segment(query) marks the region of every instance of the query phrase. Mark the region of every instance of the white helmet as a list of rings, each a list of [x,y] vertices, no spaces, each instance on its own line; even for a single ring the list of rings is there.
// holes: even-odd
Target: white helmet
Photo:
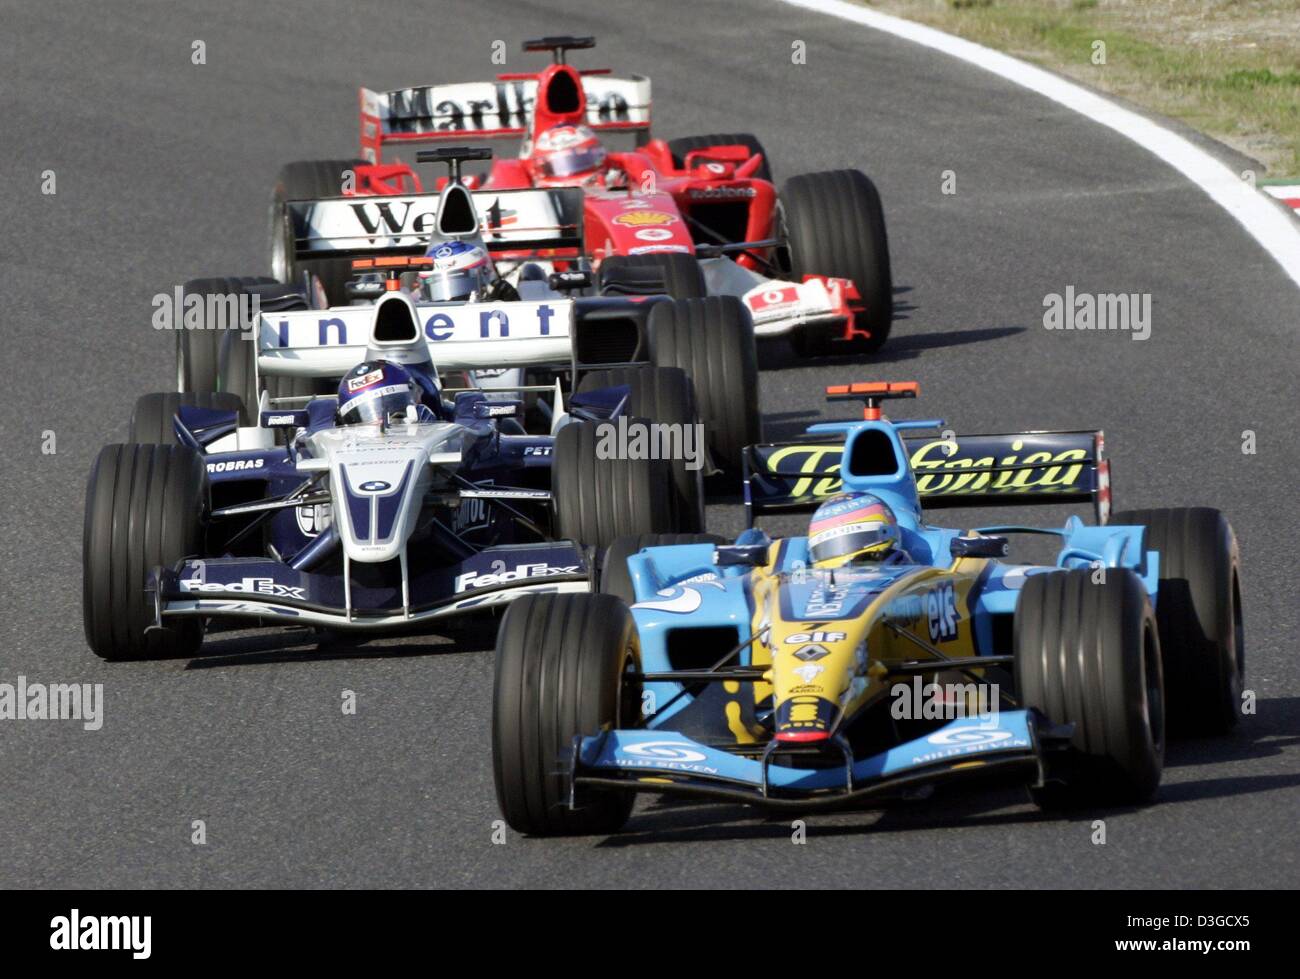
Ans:
[[[479,242],[471,240],[454,239],[432,243],[425,255],[433,262],[431,267],[418,271],[418,292],[424,298],[434,302],[463,301],[480,298],[495,279],[495,271],[487,249]]]

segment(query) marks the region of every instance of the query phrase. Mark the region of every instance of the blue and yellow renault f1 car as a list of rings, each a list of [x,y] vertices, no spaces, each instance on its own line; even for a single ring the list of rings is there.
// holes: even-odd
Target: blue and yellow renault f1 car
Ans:
[[[1100,432],[1048,432],[944,438],[922,433],[946,428],[939,419],[890,422],[881,412],[882,399],[916,396],[915,384],[856,384],[827,389],[831,396],[865,401],[862,421],[813,425],[799,441],[748,448],[746,494],[751,526],[732,544],[700,536],[617,541],[606,554],[599,594],[527,596],[509,607],[497,643],[493,741],[497,799],[510,826],[530,834],[612,833],[628,819],[636,792],[679,793],[795,810],[841,806],[959,778],[1001,778],[1027,785],[1041,806],[1143,801],[1159,786],[1167,731],[1223,731],[1238,717],[1243,661],[1238,552],[1232,530],[1220,512],[1204,508],[1109,513],[1109,472]],[[1059,530],[1000,525],[963,531],[930,525],[928,512],[939,507],[1086,502],[1095,505],[1095,525],[1072,515]],[[842,500],[870,500],[868,518],[891,512],[888,545],[863,560],[820,561],[814,551],[843,531]],[[819,509],[810,536],[773,540],[753,524],[763,512]],[[1048,534],[1060,540],[1054,565],[1012,564],[1002,558],[1015,534]]]

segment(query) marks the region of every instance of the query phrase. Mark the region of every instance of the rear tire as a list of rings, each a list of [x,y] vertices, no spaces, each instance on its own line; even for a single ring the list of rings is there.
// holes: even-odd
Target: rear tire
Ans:
[[[854,169],[794,176],[785,185],[781,197],[792,278],[800,282],[805,274],[817,274],[849,279],[855,284],[866,310],[856,317],[854,326],[871,334],[844,340],[842,328],[800,327],[790,337],[797,354],[807,356],[874,353],[887,341],[892,321],[892,278],[884,214],[879,192],[869,178]]]
[[[759,140],[751,134],[743,133],[735,134],[717,134],[682,137],[668,141],[667,145],[672,156],[674,165],[679,169],[684,165],[687,154],[693,151],[717,146],[738,144],[743,145],[753,154],[758,153],[763,155],[763,159],[753,177],[774,183],[769,158]]]
[[[626,823],[634,803],[633,793],[585,790],[576,797],[578,809],[570,809],[564,770],[571,758],[575,738],[633,724],[641,700],[635,685],[624,680],[624,673],[639,662],[635,628],[628,608],[612,596],[597,594],[562,594],[558,595],[524,595],[509,604],[497,636],[492,726],[494,782],[500,811],[513,830],[532,835],[581,835],[614,833]]]
[[[677,533],[673,534],[651,534],[619,538],[606,550],[601,561],[600,582],[600,592],[616,596],[630,607],[636,600],[631,577],[627,565],[627,559],[644,548],[652,547],[707,543],[717,545],[727,544],[726,539],[718,535],[699,533]]]
[[[232,332],[223,337],[220,354],[217,386],[219,391],[240,397],[251,417],[260,413],[260,394],[265,389],[274,406],[274,399],[334,394],[337,389],[335,384],[326,379],[284,375],[262,376],[262,388],[257,387],[254,361],[256,346],[253,332],[237,333]],[[276,432],[276,442],[283,444],[283,432]]]
[[[248,418],[243,401],[237,395],[221,392],[167,392],[142,395],[137,399],[131,418],[128,442],[134,444],[178,445],[172,418],[181,406],[238,412],[238,423],[242,426],[248,425]]]
[[[1238,549],[1235,535],[1225,516],[1218,509],[1199,507],[1124,511],[1112,514],[1108,523],[1147,526],[1145,547],[1160,553],[1156,617],[1158,622],[1171,731],[1180,735],[1228,733],[1240,719],[1245,660]]]
[[[758,372],[752,318],[740,299],[729,295],[700,299],[656,303],[649,314],[648,329],[650,361],[658,367],[682,367],[694,383],[697,408],[715,464],[733,481],[740,480],[742,449],[761,440],[761,419],[758,408]]]
[[[603,549],[619,537],[636,534],[668,532],[674,529],[674,484],[671,470],[665,460],[601,458],[599,452],[602,425],[585,422],[574,422],[564,426],[556,435],[552,468],[552,495],[554,506],[556,537]],[[649,423],[645,419],[629,418],[629,422]]]
[[[330,303],[336,305],[347,304],[345,285],[352,275],[350,259],[314,259],[294,260],[293,229],[286,206],[289,201],[316,200],[341,197],[345,172],[368,164],[364,159],[340,159],[291,162],[281,168],[274,187],[270,215],[270,245],[272,274],[280,281],[292,284],[301,284],[305,272],[311,272],[318,276]]]
[[[604,259],[600,267],[600,294],[605,295],[666,295],[675,299],[704,298],[707,294],[705,280],[697,259],[692,255],[672,253],[652,253],[643,255],[614,255]]]
[[[676,368],[632,367],[593,371],[585,374],[578,388],[578,393],[604,388],[627,385],[630,390],[625,414],[648,419],[653,423],[693,426],[699,422],[693,386],[683,370]],[[675,458],[668,461],[676,488],[676,526],[690,532],[703,530],[704,520],[702,478],[703,466],[694,470],[687,468],[688,459]],[[705,446],[699,445],[696,450],[703,456]]]
[[[154,603],[145,590],[148,573],[157,566],[169,567],[202,551],[208,500],[206,478],[201,455],[188,447],[176,445],[108,445],[99,452],[88,483],[83,534],[83,616],[86,639],[92,650],[105,660],[125,660],[194,655],[202,642],[202,627],[199,618],[168,619],[166,630],[145,631],[154,621]]]
[[[201,330],[177,328],[177,390],[188,392],[211,392],[217,390],[221,343],[224,333],[246,329],[251,324],[208,324],[205,315]],[[184,296],[195,295],[241,296],[247,286],[276,285],[278,280],[266,277],[245,277],[197,278],[184,284]]]
[[[245,333],[230,332],[223,337],[220,350],[217,387],[219,391],[239,397],[249,411],[258,412],[260,403],[259,392],[257,387],[254,361],[256,345],[251,332]]]
[[[1104,582],[1093,582],[1093,571],[1086,569],[1028,575],[1021,591],[1014,618],[1015,679],[1022,706],[1037,709],[1052,723],[1075,725],[1069,753],[1049,757],[1047,785],[1031,790],[1036,802],[1044,808],[1113,803],[1130,804],[1149,800],[1159,784],[1164,755],[1164,702],[1160,663],[1160,646],[1154,613],[1140,578],[1130,569],[1107,569]]]

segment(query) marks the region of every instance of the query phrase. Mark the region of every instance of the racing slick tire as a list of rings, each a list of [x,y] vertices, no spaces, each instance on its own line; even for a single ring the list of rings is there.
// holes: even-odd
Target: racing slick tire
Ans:
[[[552,492],[555,536],[602,550],[618,538],[629,535],[673,531],[676,517],[674,504],[675,488],[672,472],[666,460],[619,458],[602,450],[601,425],[585,422],[573,422],[561,428],[555,438],[552,466]],[[629,423],[650,424],[645,418],[629,417]]]
[[[600,594],[523,595],[508,604],[496,642],[492,732],[494,781],[499,808],[512,830],[531,835],[586,835],[614,833],[626,823],[634,803],[634,793],[584,790],[575,795],[576,809],[570,809],[565,764],[572,755],[575,737],[631,725],[640,714],[640,687],[624,677],[639,661],[635,627],[628,607],[612,596]]]
[[[1123,511],[1112,514],[1108,523],[1146,526],[1145,547],[1159,552],[1159,578],[1156,605],[1170,731],[1178,735],[1226,734],[1239,722],[1244,678],[1244,637],[1238,551],[1235,535],[1226,517],[1215,508],[1198,507]]]
[[[218,390],[240,397],[249,412],[259,412],[261,390],[265,390],[272,401],[279,398],[300,397],[335,393],[336,387],[325,379],[279,375],[262,377],[262,389],[257,388],[254,364],[255,345],[248,333],[229,332],[222,340],[217,385]],[[277,443],[283,439],[282,434],[277,433]]]
[[[272,402],[277,399],[310,397],[320,395],[332,395],[337,393],[337,384],[331,382],[327,379],[285,375],[263,376],[262,384]]]
[[[254,359],[256,346],[250,334],[230,331],[222,337],[218,363],[218,373],[217,390],[239,397],[250,411],[258,411],[260,400],[256,380]]]
[[[719,535],[700,533],[676,533],[672,534],[651,534],[625,537],[617,540],[605,551],[600,566],[599,589],[601,593],[615,595],[630,607],[636,600],[631,578],[627,565],[627,559],[647,547],[671,546],[706,543],[717,545],[727,544],[727,540]]]
[[[83,535],[83,620],[87,643],[96,654],[107,660],[127,660],[194,655],[202,641],[201,620],[189,617],[168,620],[165,629],[151,629],[155,616],[153,597],[146,590],[147,575],[157,566],[169,567],[202,551],[208,503],[206,477],[201,455],[185,445],[105,445],[96,460],[88,482]]]
[[[298,200],[316,200],[341,196],[345,172],[368,164],[363,159],[336,159],[292,162],[284,165],[277,176],[270,211],[270,245],[272,274],[281,282],[299,283],[308,270],[318,276],[330,304],[343,305],[348,302],[345,285],[352,276],[351,263],[349,259],[326,259],[296,260],[294,256],[293,228],[286,206],[288,202]]]
[[[249,324],[210,324],[206,322],[206,302],[203,322],[195,329],[182,328],[183,324],[176,324],[177,341],[176,346],[177,391],[211,392],[216,390],[221,343],[224,333],[245,329]],[[242,295],[246,286],[277,285],[277,280],[267,277],[218,277],[190,280],[183,285],[183,292],[188,299],[189,295],[235,297]]]
[[[743,448],[761,440],[761,419],[758,407],[758,371],[752,319],[747,308],[734,295],[656,303],[650,312],[647,329],[650,360],[655,366],[683,368],[694,383],[697,407],[714,463],[734,482],[740,480]]]
[[[248,425],[247,413],[242,399],[235,395],[222,392],[199,391],[195,392],[170,392],[145,394],[138,398],[132,413],[127,442],[134,444],[178,445],[172,418],[180,407],[196,407],[224,411],[237,411],[240,426]]]
[[[1053,725],[1074,725],[1069,751],[1048,754],[1045,784],[1030,791],[1042,808],[1065,808],[1079,805],[1142,802],[1150,798],[1160,782],[1164,751],[1164,701],[1157,622],[1141,578],[1130,569],[1109,568],[1100,582],[1091,568],[1027,575],[1014,616],[1015,683],[1022,707],[1038,709]]]
[[[643,255],[614,255],[603,259],[599,272],[599,292],[603,295],[666,295],[675,299],[704,298],[707,294],[707,288],[698,260],[692,255],[673,253],[652,253]]]
[[[885,219],[879,192],[871,180],[858,170],[841,170],[794,176],[785,184],[780,197],[791,277],[800,282],[806,273],[851,279],[866,309],[855,317],[855,329],[869,333],[844,339],[841,327],[801,327],[791,334],[792,346],[802,356],[873,353],[886,342],[891,328],[893,301],[892,279]]]
[[[660,368],[643,366],[592,371],[583,376],[577,392],[626,385],[630,388],[625,414],[650,419],[652,423],[677,425],[680,432],[693,431],[698,419],[693,386],[689,377],[680,368]],[[699,466],[691,470],[684,452],[669,460],[676,489],[676,527],[691,532],[702,530],[704,523],[703,471],[704,445],[697,445]]]
[[[770,159],[759,140],[751,134],[744,133],[717,134],[682,137],[667,141],[667,145],[672,157],[674,165],[679,169],[684,165],[686,157],[691,151],[726,145],[743,145],[753,154],[762,154],[763,159],[758,168],[752,176],[770,183],[774,181],[770,164]]]

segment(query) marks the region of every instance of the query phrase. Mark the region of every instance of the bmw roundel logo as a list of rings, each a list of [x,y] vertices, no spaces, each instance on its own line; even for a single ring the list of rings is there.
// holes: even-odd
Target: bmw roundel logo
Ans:
[[[367,492],[381,492],[391,488],[391,484],[385,481],[379,480],[371,480],[360,485],[360,490]]]

